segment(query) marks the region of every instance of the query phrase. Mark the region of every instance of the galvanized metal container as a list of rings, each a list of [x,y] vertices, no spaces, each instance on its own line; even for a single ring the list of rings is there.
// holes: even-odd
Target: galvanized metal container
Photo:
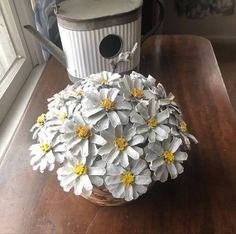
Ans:
[[[55,9],[63,50],[65,54],[67,69],[71,79],[75,80],[78,78],[85,77],[90,74],[99,72],[104,70],[109,71],[113,70],[110,64],[112,60],[116,60],[118,55],[122,52],[130,51],[132,49],[136,42],[138,42],[138,47],[132,60],[127,63],[120,63],[116,71],[120,73],[127,72],[135,69],[139,66],[140,58],[141,23],[141,14],[142,0],[69,0],[64,2],[63,2]]]

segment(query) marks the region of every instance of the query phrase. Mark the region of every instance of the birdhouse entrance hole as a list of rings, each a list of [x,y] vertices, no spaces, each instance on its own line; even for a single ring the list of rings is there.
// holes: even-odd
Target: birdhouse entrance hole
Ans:
[[[122,39],[117,35],[111,34],[102,39],[101,43],[100,41],[99,49],[100,53],[103,57],[108,59],[116,56],[121,51],[122,47]]]

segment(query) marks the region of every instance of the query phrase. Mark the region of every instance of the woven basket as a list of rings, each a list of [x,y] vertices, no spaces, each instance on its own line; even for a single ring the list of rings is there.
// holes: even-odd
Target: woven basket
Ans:
[[[104,187],[94,187],[91,195],[89,196],[82,194],[80,195],[84,198],[91,202],[96,204],[100,206],[119,206],[124,204],[128,202],[123,199],[114,198],[110,192]]]

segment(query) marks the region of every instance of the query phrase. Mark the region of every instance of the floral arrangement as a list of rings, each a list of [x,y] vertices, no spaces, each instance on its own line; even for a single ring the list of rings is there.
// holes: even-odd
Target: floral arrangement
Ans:
[[[122,76],[116,73],[103,72],[91,75],[81,82],[68,86],[48,100],[48,112],[39,116],[36,124],[32,127],[33,137],[38,142],[30,147],[32,157],[30,163],[34,170],[38,170],[42,173],[46,170],[52,171],[57,163],[61,165],[57,170],[58,180],[66,193],[73,188],[76,195],[84,194],[88,196],[92,195],[93,187],[103,186],[111,193],[114,198],[120,198],[130,201],[147,192],[149,185],[155,181],[165,182],[169,178],[174,179],[184,171],[183,163],[188,157],[186,151],[190,149],[190,139],[197,143],[195,137],[190,134],[172,94],[167,95],[165,90],[161,84],[155,85],[155,79],[151,76],[146,77],[136,72]]]

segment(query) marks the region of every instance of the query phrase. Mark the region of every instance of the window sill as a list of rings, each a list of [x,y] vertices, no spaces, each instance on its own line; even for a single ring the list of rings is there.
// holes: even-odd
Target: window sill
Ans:
[[[45,64],[43,64],[35,67],[30,74],[29,78],[27,80],[19,93],[16,98],[10,109],[2,122],[0,126],[0,161],[4,154],[14,134],[28,104],[30,100],[32,94],[38,82],[45,67]]]

